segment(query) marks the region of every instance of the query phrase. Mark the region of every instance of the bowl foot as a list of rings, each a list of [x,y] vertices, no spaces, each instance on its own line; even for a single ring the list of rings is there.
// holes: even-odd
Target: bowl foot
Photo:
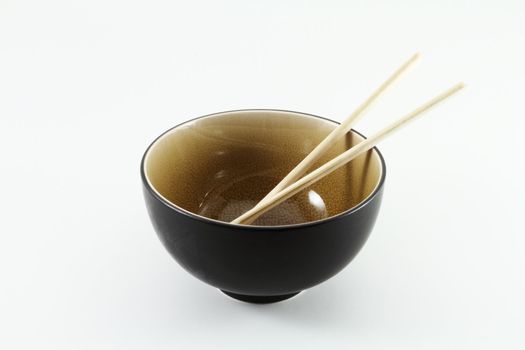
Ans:
[[[265,304],[279,302],[291,298],[300,293],[300,292],[293,293],[289,294],[280,295],[264,296],[244,295],[226,291],[222,290],[220,291],[233,298],[244,302],[261,304]]]

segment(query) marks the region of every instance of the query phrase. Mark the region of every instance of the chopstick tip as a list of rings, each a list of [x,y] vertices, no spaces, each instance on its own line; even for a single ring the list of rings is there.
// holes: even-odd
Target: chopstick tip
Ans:
[[[460,82],[456,84],[453,89],[457,91],[458,91],[466,87],[466,84],[464,82]]]

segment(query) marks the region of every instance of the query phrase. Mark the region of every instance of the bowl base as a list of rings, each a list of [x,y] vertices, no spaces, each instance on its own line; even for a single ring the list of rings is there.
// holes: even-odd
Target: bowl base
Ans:
[[[222,290],[220,291],[233,298],[244,302],[260,304],[265,304],[278,302],[294,297],[301,292],[294,293],[281,295],[261,296],[247,295],[239,294]]]

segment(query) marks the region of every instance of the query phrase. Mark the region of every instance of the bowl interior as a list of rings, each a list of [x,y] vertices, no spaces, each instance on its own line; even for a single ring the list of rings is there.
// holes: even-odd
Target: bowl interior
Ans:
[[[154,191],[173,205],[198,215],[217,220],[229,222],[252,207],[261,199],[338,124],[321,118],[295,112],[262,110],[248,110],[221,113],[189,121],[167,132],[154,142],[146,154],[144,161],[145,177]],[[339,214],[354,207],[371,195],[380,182],[382,165],[378,151],[371,150],[261,216],[254,224],[264,226],[287,225],[319,220]],[[363,139],[360,135],[350,131],[346,136],[334,145],[310,170],[314,169],[346,150]]]

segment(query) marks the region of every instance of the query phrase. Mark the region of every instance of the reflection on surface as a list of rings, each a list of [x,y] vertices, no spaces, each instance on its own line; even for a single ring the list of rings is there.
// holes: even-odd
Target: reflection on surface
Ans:
[[[239,179],[233,179],[225,185],[214,188],[206,193],[199,206],[197,214],[218,220],[228,222],[236,218],[256,205],[259,199],[261,199],[279,182],[279,178],[262,173],[250,175]],[[291,198],[263,215],[254,222],[255,225],[267,226],[270,225],[283,225],[294,224],[323,219],[329,216],[324,201],[318,193],[310,189]],[[253,198],[247,198],[246,193],[252,193]],[[225,171],[221,170],[216,175]]]

